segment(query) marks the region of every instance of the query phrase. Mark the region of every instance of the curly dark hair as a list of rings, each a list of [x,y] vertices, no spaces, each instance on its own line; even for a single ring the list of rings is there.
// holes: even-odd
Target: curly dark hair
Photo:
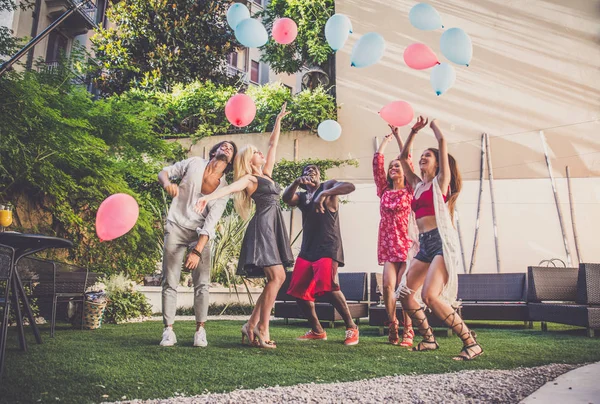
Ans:
[[[222,146],[222,144],[226,143],[230,144],[233,148],[233,155],[231,161],[228,163],[226,168],[224,172],[226,174],[233,171],[233,162],[237,153],[237,148],[236,144],[232,141],[225,140],[218,143],[213,146],[210,150],[209,155],[209,159],[213,159],[214,158],[216,154],[218,149]]]

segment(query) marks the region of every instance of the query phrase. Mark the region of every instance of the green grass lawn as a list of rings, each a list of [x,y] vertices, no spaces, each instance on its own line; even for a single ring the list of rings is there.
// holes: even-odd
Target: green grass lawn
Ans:
[[[129,399],[167,398],[181,394],[190,395],[266,386],[346,381],[398,374],[455,372],[464,369],[506,369],[522,366],[529,367],[552,363],[582,363],[600,360],[600,338],[586,338],[584,329],[550,324],[548,332],[541,333],[538,322],[534,330],[523,328],[522,323],[474,324],[485,354],[473,362],[455,362],[450,358],[459,352],[462,344],[457,337],[447,338],[443,329],[436,333],[441,347],[438,351],[422,353],[387,344],[387,336],[379,337],[377,327],[361,326],[361,340],[359,346],[343,347],[344,327],[328,329],[328,341],[299,342],[294,339],[306,331],[306,323],[285,324],[278,322],[272,323],[272,336],[279,344],[275,351],[240,346],[240,321],[214,321],[207,324],[208,348],[196,348],[192,346],[194,322],[176,323],[178,345],[167,348],[157,346],[163,329],[160,321],[120,325],[104,325],[100,330],[84,331],[67,329],[66,325],[58,328],[55,339],[49,338],[49,326],[42,326],[44,344],[36,345],[27,328],[29,347],[27,354],[19,351],[15,329],[9,329],[6,368],[0,386],[0,402],[93,402]]]

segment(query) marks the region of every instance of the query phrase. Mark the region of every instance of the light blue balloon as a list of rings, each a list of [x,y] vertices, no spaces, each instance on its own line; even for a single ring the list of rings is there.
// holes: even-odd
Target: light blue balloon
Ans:
[[[409,13],[409,19],[412,25],[416,28],[422,30],[433,30],[443,28],[441,17],[435,8],[430,5],[426,3],[419,3],[412,7]]]
[[[249,48],[257,48],[266,44],[268,40],[268,35],[266,30],[262,23],[258,20],[249,18],[242,21],[235,27],[235,35],[237,40],[243,45]]]
[[[385,41],[383,37],[377,33],[371,32],[362,36],[355,44],[352,51],[351,60],[351,66],[362,68],[375,64],[382,58],[385,50]]]
[[[248,9],[244,4],[240,3],[233,3],[229,8],[227,12],[227,21],[229,26],[234,30],[239,23],[244,20],[250,18],[250,13]]]
[[[343,47],[350,33],[352,33],[352,25],[350,19],[346,16],[342,14],[335,14],[329,18],[325,26],[325,36],[328,43],[335,52]]]
[[[440,40],[440,45],[441,51],[446,58],[455,64],[468,66],[471,60],[473,51],[471,39],[465,31],[459,28],[451,28],[443,33]]]
[[[456,78],[456,74],[454,68],[450,64],[446,63],[441,63],[433,67],[430,78],[431,84],[434,90],[438,96],[444,93],[454,85]]]
[[[317,130],[318,134],[323,140],[330,141],[334,141],[338,139],[341,135],[342,129],[339,123],[334,120],[325,120],[319,124]]]

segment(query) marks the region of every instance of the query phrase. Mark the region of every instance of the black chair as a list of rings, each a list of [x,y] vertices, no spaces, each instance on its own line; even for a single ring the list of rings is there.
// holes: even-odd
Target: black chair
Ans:
[[[10,297],[9,295],[11,287],[14,257],[14,249],[4,245],[0,245],[0,284],[4,283],[0,297],[0,306],[3,312],[1,329],[0,330],[0,381],[2,376],[4,366],[7,335],[8,324],[10,311]]]
[[[20,260],[16,267],[22,279],[27,279],[31,287],[31,298],[48,299],[52,303],[51,322],[51,337],[54,337],[56,321],[57,307],[58,303],[65,302],[73,302],[82,304],[82,309],[79,314],[81,318],[80,324],[83,325],[83,303],[85,300],[85,290],[95,282],[98,276],[96,273],[89,272],[88,269],[70,264],[27,257]]]
[[[359,273],[345,273],[339,273],[340,289],[345,295],[351,317],[358,323],[360,318],[364,318],[368,316],[367,288],[367,274],[363,272]],[[274,316],[285,319],[286,325],[289,319],[306,319],[304,314],[297,304],[295,298],[287,294],[287,290],[291,279],[292,272],[287,272],[286,276],[286,280],[277,295],[274,310]],[[334,327],[335,321],[343,320],[341,316],[330,302],[324,297],[317,297],[315,303],[315,311],[320,321],[329,323],[329,327]]]

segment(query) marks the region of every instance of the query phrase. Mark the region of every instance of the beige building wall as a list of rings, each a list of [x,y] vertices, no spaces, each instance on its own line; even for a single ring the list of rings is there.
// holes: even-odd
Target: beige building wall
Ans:
[[[600,250],[597,246],[596,228],[600,225],[600,121],[600,45],[600,1],[596,0],[476,0],[435,0],[429,1],[441,14],[445,28],[462,27],[473,39],[473,59],[469,68],[456,66],[457,82],[446,94],[436,97],[429,83],[429,71],[414,71],[405,65],[402,54],[405,47],[414,42],[423,42],[434,50],[441,61],[445,60],[439,49],[439,39],[443,31],[421,32],[410,25],[407,13],[416,2],[404,0],[391,2],[346,0],[336,2],[336,11],[350,16],[354,31],[345,47],[337,52],[337,91],[342,138],[332,144],[307,133],[283,133],[278,156],[293,159],[293,139],[299,138],[299,158],[357,158],[361,166],[332,170],[329,175],[356,183],[357,191],[350,195],[341,212],[347,271],[377,271],[376,249],[379,207],[372,179],[371,165],[375,137],[389,133],[386,123],[376,113],[388,102],[401,99],[411,103],[416,113],[437,118],[448,139],[450,152],[457,158],[465,183],[457,204],[467,267],[472,253],[479,182],[481,133],[486,132],[491,136],[491,145],[501,268],[503,272],[523,272],[543,259],[556,258],[567,259],[539,133],[543,129],[547,139],[573,264],[577,261],[572,233],[564,166],[571,168],[573,198],[582,257],[587,262],[600,262]],[[488,181],[484,187],[479,247],[473,272],[496,272],[496,262]],[[371,31],[379,32],[386,40],[386,52],[380,64],[361,69],[350,67],[351,47],[361,35]],[[419,134],[414,150],[415,161],[426,147],[435,146],[434,138],[428,127]],[[266,150],[268,134],[227,136],[241,145],[250,142]],[[201,155],[205,148],[225,138],[204,139],[190,150],[192,154]],[[386,154],[388,162],[397,152],[391,145]],[[298,212],[295,216],[294,235],[301,226]],[[406,138],[409,126],[400,130]]]

